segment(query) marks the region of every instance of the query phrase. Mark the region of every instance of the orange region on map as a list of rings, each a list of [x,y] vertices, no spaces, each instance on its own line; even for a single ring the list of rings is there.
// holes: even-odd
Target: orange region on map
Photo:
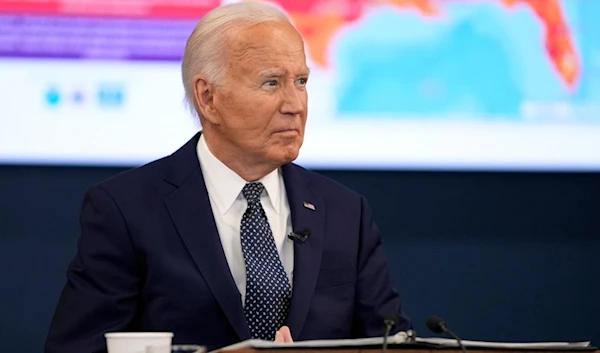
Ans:
[[[385,5],[415,10],[425,16],[433,17],[444,13],[440,6],[450,1],[419,0],[277,0],[272,1],[280,5],[292,18],[296,26],[306,40],[312,60],[318,65],[326,67],[328,63],[328,49],[332,38],[344,25],[356,21],[367,8],[380,5]],[[568,87],[573,88],[581,72],[580,64],[571,39],[567,23],[564,17],[558,0],[463,0],[467,6],[469,2],[480,1],[497,1],[508,7],[523,5],[528,6],[539,19],[545,30],[544,45],[548,56],[553,66]],[[462,0],[453,0],[457,2]]]

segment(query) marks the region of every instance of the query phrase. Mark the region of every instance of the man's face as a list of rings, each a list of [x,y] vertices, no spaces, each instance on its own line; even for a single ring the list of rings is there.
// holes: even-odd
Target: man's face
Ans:
[[[306,65],[303,40],[296,30],[289,23],[283,22],[256,25],[242,32],[230,40],[225,56],[227,63],[227,70],[223,84],[214,88],[212,101],[213,111],[209,118],[221,139],[225,139],[231,145],[249,162],[274,164],[278,166],[295,160],[302,144],[307,116],[307,96],[306,85],[309,71]]]

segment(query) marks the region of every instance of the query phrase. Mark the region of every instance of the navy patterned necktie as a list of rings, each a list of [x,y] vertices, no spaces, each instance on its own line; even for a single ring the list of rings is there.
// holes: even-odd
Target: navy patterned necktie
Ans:
[[[276,331],[282,326],[288,313],[291,295],[291,287],[277,250],[270,225],[260,201],[260,197],[264,189],[264,185],[258,182],[245,184],[242,192],[248,203],[247,211],[242,215],[241,228],[241,242],[246,268],[246,293],[244,309],[249,328],[253,338],[267,340],[274,340]]]

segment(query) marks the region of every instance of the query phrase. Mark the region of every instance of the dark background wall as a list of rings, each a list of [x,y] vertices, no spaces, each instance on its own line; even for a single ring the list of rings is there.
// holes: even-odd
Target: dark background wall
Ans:
[[[472,173],[444,172],[393,172],[321,171],[327,175],[364,194],[371,202],[390,260],[396,283],[403,297],[406,310],[415,322],[418,335],[430,336],[423,323],[429,314],[441,315],[464,339],[520,341],[556,340],[590,340],[600,346],[600,187],[600,174]],[[74,254],[78,232],[78,213],[83,193],[89,186],[123,170],[113,168],[0,166],[0,341],[5,352],[41,352],[48,325],[65,278],[65,269]]]

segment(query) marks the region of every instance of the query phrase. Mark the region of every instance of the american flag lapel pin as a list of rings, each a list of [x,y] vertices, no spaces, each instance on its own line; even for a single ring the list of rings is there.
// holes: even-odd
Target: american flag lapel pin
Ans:
[[[315,206],[311,203],[307,202],[303,202],[303,205],[304,207],[313,211],[315,211]]]

